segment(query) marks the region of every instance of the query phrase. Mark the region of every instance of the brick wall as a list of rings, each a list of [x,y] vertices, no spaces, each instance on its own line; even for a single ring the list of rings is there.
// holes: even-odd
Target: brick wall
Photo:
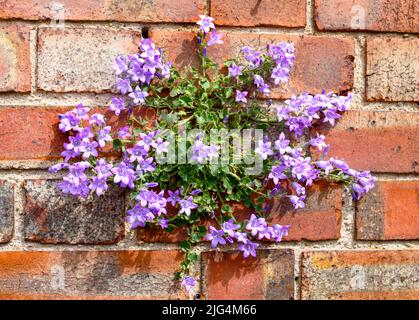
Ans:
[[[331,152],[346,159],[354,168],[373,171],[378,180],[377,187],[355,207],[348,192],[339,186],[316,185],[310,192],[307,208],[300,212],[293,212],[279,203],[272,207],[272,220],[293,225],[290,235],[282,244],[263,244],[256,259],[244,259],[235,252],[212,252],[206,244],[199,245],[200,261],[193,268],[200,281],[198,291],[203,298],[259,299],[366,299],[419,298],[419,126],[419,2],[415,0],[167,0],[144,1],[66,0],[8,0],[0,3],[0,298],[188,298],[172,280],[172,275],[181,257],[176,244],[183,234],[167,236],[148,232],[132,233],[124,223],[125,202],[123,194],[113,189],[98,202],[91,198],[81,201],[63,197],[54,187],[54,176],[45,171],[48,166],[57,162],[64,137],[57,130],[57,114],[79,102],[104,108],[112,95],[113,76],[111,66],[114,55],[135,51],[139,38],[149,35],[164,48],[175,65],[196,64],[192,27],[199,14],[211,14],[225,35],[225,45],[210,52],[219,60],[232,55],[244,44],[263,45],[272,41],[293,40],[298,52],[289,85],[274,92],[274,98],[280,100],[302,91],[317,93],[324,88],[338,93],[352,91],[356,101],[334,129],[324,132],[332,146]],[[49,19],[64,4],[65,14],[65,29],[55,28]]]

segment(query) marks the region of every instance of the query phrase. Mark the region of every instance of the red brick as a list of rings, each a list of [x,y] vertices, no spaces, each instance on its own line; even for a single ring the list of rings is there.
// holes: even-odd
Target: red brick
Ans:
[[[367,97],[369,101],[419,101],[419,88],[418,65],[417,57],[419,56],[419,38],[408,38],[404,39],[398,38],[373,38],[367,40],[367,66],[366,70],[367,88]]]
[[[342,186],[325,182],[318,182],[308,189],[305,207],[301,209],[294,210],[288,199],[274,202],[268,217],[268,221],[272,223],[291,226],[288,236],[284,238],[284,241],[299,241],[304,240],[315,241],[340,239],[342,204]]]
[[[376,187],[358,203],[356,215],[356,238],[362,240],[415,240],[419,239],[419,181],[380,181],[376,183]]]
[[[12,91],[21,92],[30,92],[31,88],[31,75],[30,52],[29,46],[30,36],[30,27],[28,24],[15,22],[11,22],[6,25],[0,25],[0,92]]]
[[[316,183],[308,189],[305,208],[295,210],[292,206],[288,199],[276,200],[269,204],[271,208],[266,217],[270,223],[285,225],[291,225],[289,235],[282,240],[285,241],[299,241],[303,240],[316,241],[340,239],[342,204],[342,188],[340,185],[330,184],[321,181]],[[183,228],[177,229],[170,233],[159,228],[157,229],[140,228],[138,231],[138,240],[146,242],[159,242],[166,243],[179,242],[187,239],[188,235],[187,230]],[[248,219],[253,211],[240,204],[234,203],[232,204],[234,216],[241,220]],[[203,222],[203,225],[209,226],[210,222]]]
[[[58,130],[58,115],[74,108],[66,107],[4,107],[0,109],[0,137],[0,148],[2,151],[0,154],[0,160],[58,159],[63,148],[63,143],[67,140],[67,136]],[[126,125],[126,117],[122,116],[118,117],[114,115],[111,111],[97,108],[97,111],[104,113],[109,125],[117,128]],[[140,112],[143,117],[150,118],[154,116],[152,110],[146,110],[142,109]]]
[[[294,293],[294,254],[292,250],[258,250],[256,259],[252,257],[244,258],[240,252],[211,252],[203,253],[202,257],[203,267],[203,295],[206,299],[217,300],[288,300],[293,299]]]
[[[0,252],[0,299],[170,299],[187,298],[173,278],[176,269],[182,258],[181,254],[175,251],[54,251],[27,252]]]
[[[13,236],[14,230],[14,186],[12,183],[5,180],[0,180],[0,243],[5,243],[10,241]]]
[[[284,0],[268,1],[250,0],[246,1],[230,0],[211,0],[211,15],[215,20],[216,25],[237,26],[268,26],[291,27],[304,27],[306,23],[306,0]]]
[[[415,33],[419,32],[419,3],[415,0],[354,0],[350,1],[344,0],[315,0],[315,19],[318,30],[356,30],[379,31],[392,32]]]
[[[116,85],[116,78],[113,68],[114,59],[118,54],[136,53],[138,44],[141,38],[141,32],[127,30],[90,28],[67,28],[63,29],[51,28],[40,28],[38,34],[38,48],[37,83],[38,88],[45,91],[66,92],[109,92]]]
[[[419,250],[367,250],[363,251],[319,251],[303,252],[301,298],[305,300],[316,299],[352,299],[361,300],[372,299],[376,300],[393,299],[410,299],[417,300],[419,296],[419,290],[417,284],[419,280]]]
[[[66,21],[70,20],[83,21],[106,21],[141,22],[194,22],[198,19],[198,15],[203,13],[205,5],[205,0],[179,0],[175,1],[171,0],[135,1],[136,0],[120,1],[94,0],[73,1],[75,0],[61,0],[56,3],[63,5],[65,10],[63,13]],[[53,6],[54,1],[46,0],[31,0],[27,1],[15,0],[1,1],[0,19],[12,19],[41,20],[52,19],[55,17],[60,18],[61,12],[61,6]]]
[[[417,143],[417,138],[419,134],[419,130],[417,124],[419,120],[419,112],[393,111],[354,111],[346,112],[334,128],[327,129],[322,125],[318,130],[326,135],[326,143],[331,145],[327,158],[333,157],[346,160],[352,168],[359,170],[370,170],[376,172],[386,172],[401,173],[418,172],[419,151]]]
[[[292,41],[296,49],[296,59],[291,74],[289,84],[273,89],[272,98],[286,98],[305,91],[313,93],[319,93],[324,89],[338,93],[351,90],[353,86],[354,61],[354,42],[350,39],[308,36],[295,36],[264,34],[256,34],[232,32],[225,32],[224,45],[208,49],[209,54],[219,65],[226,59],[235,57],[243,46],[248,45],[264,48],[268,44],[283,41]],[[151,30],[151,36],[156,43],[162,47],[168,59],[178,67],[193,64],[198,66],[198,60],[196,54],[196,39],[193,32],[185,31],[173,31],[155,28]]]
[[[25,183],[24,228],[25,240],[44,243],[88,244],[109,244],[116,243],[124,237],[124,222],[125,208],[124,193],[120,188],[112,187],[103,195],[99,198],[93,194],[84,199],[64,195],[57,187],[58,180],[27,180]]]

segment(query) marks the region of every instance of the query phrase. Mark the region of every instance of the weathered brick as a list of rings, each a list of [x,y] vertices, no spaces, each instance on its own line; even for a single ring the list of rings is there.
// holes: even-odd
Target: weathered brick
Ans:
[[[342,206],[342,186],[334,184],[329,184],[325,182],[318,182],[308,189],[305,207],[297,210],[295,210],[289,200],[285,199],[274,202],[268,217],[268,221],[272,223],[291,226],[288,236],[284,238],[284,241],[296,241],[307,240],[314,241],[339,239],[340,235]]]
[[[267,221],[271,223],[291,226],[288,237],[284,237],[283,241],[299,241],[304,240],[315,241],[339,239],[340,235],[342,206],[342,186],[334,184],[329,184],[321,180],[308,189],[305,207],[301,209],[295,210],[288,199],[278,200],[269,203],[270,209],[267,216]],[[186,228],[177,229],[170,233],[160,228],[153,229],[145,228],[140,228],[137,230],[138,240],[146,242],[157,242],[166,243],[179,242],[187,239],[188,236]],[[248,219],[253,211],[240,204],[232,203],[233,213],[239,220]],[[209,226],[211,222],[202,222],[203,225]]]
[[[0,299],[170,299],[187,298],[174,279],[174,273],[182,258],[181,254],[177,251],[53,251],[27,252],[0,252]]]
[[[14,91],[19,92],[29,92],[31,89],[31,70],[29,46],[30,36],[30,26],[24,23],[14,22],[0,26],[0,92]]]
[[[354,68],[354,42],[350,39],[307,36],[295,36],[264,34],[256,34],[232,32],[224,32],[223,45],[210,48],[207,53],[219,64],[229,58],[235,57],[243,46],[247,45],[264,48],[267,44],[283,41],[292,41],[296,49],[296,59],[291,74],[289,83],[273,90],[271,98],[286,98],[294,94],[304,92],[319,93],[324,89],[338,93],[351,90],[353,86]],[[162,47],[169,60],[179,67],[191,64],[198,65],[198,61],[196,53],[196,39],[193,32],[183,31],[172,31],[164,29],[151,28],[151,36],[156,43]]]
[[[112,67],[115,57],[120,54],[138,52],[137,46],[142,36],[140,32],[126,30],[91,28],[67,28],[63,29],[51,28],[40,28],[38,34],[38,47],[37,84],[38,88],[45,91],[66,92],[104,92],[111,91],[115,84],[116,78]]]
[[[85,199],[75,198],[63,195],[56,185],[58,180],[26,180],[25,185],[24,230],[26,240],[44,243],[94,244],[109,244],[118,242],[124,235],[124,209],[125,204],[123,191],[119,188],[114,187],[109,189],[100,199],[93,195]]]
[[[391,299],[412,299],[417,300],[419,296],[419,250],[401,250],[397,251],[389,250],[376,251],[367,250],[365,251],[335,251],[331,252],[321,251],[304,252],[302,263],[302,277],[301,298],[306,300],[311,299],[352,299],[361,300],[372,299],[376,300]]]
[[[72,0],[61,0],[56,2],[48,0],[31,0],[27,1],[15,0],[4,0],[0,2],[1,9],[0,14],[0,19],[17,19],[34,20],[59,19],[63,16],[65,20],[88,21],[158,22],[193,22],[197,20],[199,14],[203,14],[205,4],[205,0],[161,0],[145,1],[127,0],[123,1],[91,0],[76,1]]]
[[[217,25],[238,26],[270,26],[293,27],[304,27],[306,23],[306,0],[284,0],[268,1],[250,0],[246,1],[230,0],[211,0],[211,15]]]
[[[293,250],[258,250],[256,258],[251,257],[243,258],[242,253],[236,252],[207,252],[202,254],[203,272],[204,281],[203,286],[203,294],[206,299],[225,300],[288,300],[293,299],[294,293],[294,254]]]
[[[2,107],[0,110],[0,142],[0,160],[55,159],[60,158],[60,154],[63,149],[63,143],[67,140],[67,136],[58,130],[58,115],[73,109],[68,107]],[[122,114],[118,117],[106,108],[98,108],[94,109],[104,114],[108,124],[115,129],[126,125],[127,113]],[[148,119],[152,119],[154,115],[153,110],[144,108],[138,111],[141,116]]]
[[[4,180],[0,180],[0,243],[5,243],[11,240],[14,230],[14,188],[13,184],[9,182]]]
[[[376,172],[388,172],[401,173],[418,172],[419,152],[417,141],[419,130],[417,124],[419,120],[419,112],[379,111],[366,111],[354,110],[345,112],[334,128],[327,128],[323,125],[317,130],[326,135],[326,143],[331,145],[330,150],[327,157],[334,157],[346,160],[352,168],[359,170],[370,170]]]
[[[359,30],[376,31],[414,33],[419,31],[419,3],[415,0],[354,0],[350,1],[344,0],[315,0],[315,19],[318,30]]]
[[[357,205],[356,218],[356,238],[362,240],[396,240],[419,239],[419,181],[379,181],[373,190],[364,197]]]
[[[367,97],[369,101],[419,101],[419,62],[417,57],[419,56],[419,38],[373,38],[367,40],[367,68],[366,72],[367,86]]]

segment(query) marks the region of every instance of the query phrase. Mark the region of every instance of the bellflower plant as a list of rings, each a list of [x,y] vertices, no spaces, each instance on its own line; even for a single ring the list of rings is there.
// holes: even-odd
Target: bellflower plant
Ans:
[[[50,168],[50,172],[67,171],[58,188],[65,194],[84,198],[93,193],[100,197],[113,185],[125,189],[130,199],[126,220],[133,228],[156,228],[172,232],[177,228],[187,228],[188,238],[179,244],[185,257],[176,275],[187,290],[193,288],[196,282],[190,274],[191,265],[198,258],[192,247],[205,239],[213,249],[235,244],[244,257],[257,256],[258,241],[279,242],[288,235],[289,225],[270,224],[267,203],[274,198],[281,198],[297,209],[304,207],[307,189],[317,180],[345,183],[351,188],[354,200],[358,200],[374,186],[374,179],[369,172],[352,170],[343,159],[325,158],[329,148],[324,135],[313,133],[315,125],[334,125],[351,103],[351,95],[341,96],[324,92],[314,95],[303,93],[275,106],[264,98],[270,96],[271,88],[287,82],[295,59],[293,43],[282,42],[262,48],[242,47],[239,57],[226,61],[222,66],[215,64],[208,54],[208,47],[223,45],[223,35],[217,32],[212,18],[200,15],[198,35],[198,53],[201,65],[178,70],[165,60],[163,52],[149,39],[141,40],[138,53],[117,57],[115,61],[116,87],[120,94],[112,98],[109,109],[117,116],[125,116],[126,122],[122,128],[109,125],[105,116],[99,113],[92,113],[90,108],[80,104],[73,110],[59,115],[59,130],[70,135],[62,153],[64,161]],[[141,108],[153,109],[156,116],[152,123],[140,117],[136,111]],[[232,208],[234,203],[244,204],[249,210],[248,218],[239,218]],[[242,131],[256,132],[248,139],[241,135]],[[272,127],[277,128],[275,136],[265,133]],[[228,148],[234,141],[239,141],[239,148]],[[112,157],[106,155],[110,148],[114,150]],[[253,170],[249,170],[249,163],[255,164]],[[316,157],[314,151],[323,153]]]

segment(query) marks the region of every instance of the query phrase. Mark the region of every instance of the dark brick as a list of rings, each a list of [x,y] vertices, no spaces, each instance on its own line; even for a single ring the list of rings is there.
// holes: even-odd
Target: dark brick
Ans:
[[[13,235],[14,227],[14,186],[9,181],[0,180],[0,243],[5,243],[11,240]]]
[[[90,244],[109,244],[118,242],[124,235],[124,194],[122,190],[118,188],[110,188],[106,194],[100,197],[91,195],[86,199],[64,196],[56,186],[58,181],[54,180],[29,180],[25,182],[26,200],[24,210],[24,227],[26,240],[47,243]]]

